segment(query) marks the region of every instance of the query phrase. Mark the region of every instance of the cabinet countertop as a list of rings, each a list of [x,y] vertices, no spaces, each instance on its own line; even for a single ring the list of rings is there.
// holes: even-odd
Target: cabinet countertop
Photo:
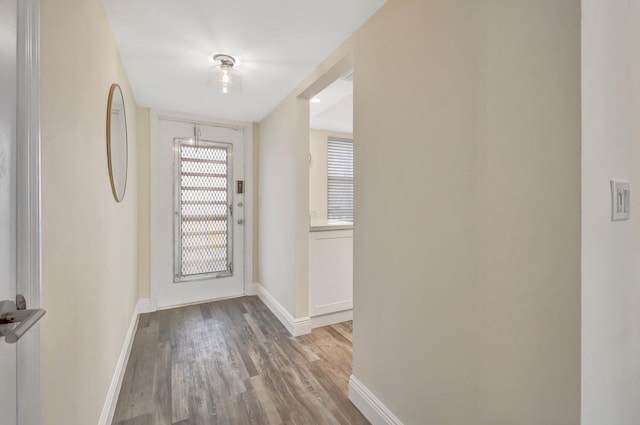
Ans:
[[[310,232],[332,231],[343,230],[353,230],[353,223],[348,221],[328,220],[324,220],[312,219],[310,222]]]

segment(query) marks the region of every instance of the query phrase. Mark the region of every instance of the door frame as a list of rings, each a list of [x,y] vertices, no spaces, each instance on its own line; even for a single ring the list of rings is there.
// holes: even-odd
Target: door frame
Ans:
[[[150,201],[150,291],[149,295],[150,301],[149,310],[154,311],[158,309],[157,297],[160,278],[157,271],[160,258],[160,248],[155,236],[161,231],[156,212],[161,208],[159,204],[161,187],[156,176],[162,171],[158,169],[158,159],[160,155],[159,135],[160,120],[165,119],[197,125],[215,126],[243,131],[244,153],[244,179],[245,183],[244,236],[244,295],[255,295],[253,269],[254,257],[253,253],[254,237],[254,194],[256,189],[253,185],[254,170],[253,151],[253,123],[226,120],[183,113],[156,110],[152,109],[149,114],[149,121]]]
[[[17,47],[17,73],[18,77],[17,92],[17,211],[17,293],[25,295],[29,308],[40,308],[41,273],[40,154],[40,0],[18,0]],[[20,341],[17,346],[17,406],[18,425],[37,425],[42,423],[41,412],[40,334],[39,326],[34,326]]]

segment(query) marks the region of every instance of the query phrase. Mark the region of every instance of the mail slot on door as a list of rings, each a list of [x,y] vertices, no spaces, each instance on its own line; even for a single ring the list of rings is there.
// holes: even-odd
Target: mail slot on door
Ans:
[[[242,180],[237,180],[236,183],[236,193],[239,194],[244,194],[244,181]]]

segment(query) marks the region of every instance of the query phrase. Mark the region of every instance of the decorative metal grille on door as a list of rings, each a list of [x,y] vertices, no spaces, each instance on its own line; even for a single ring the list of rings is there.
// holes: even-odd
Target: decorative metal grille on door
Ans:
[[[232,234],[233,230],[232,211],[231,162],[232,148],[230,144],[188,139],[175,139],[175,171],[174,192],[175,218],[174,222],[175,238],[174,282],[231,276],[233,272],[232,263]]]

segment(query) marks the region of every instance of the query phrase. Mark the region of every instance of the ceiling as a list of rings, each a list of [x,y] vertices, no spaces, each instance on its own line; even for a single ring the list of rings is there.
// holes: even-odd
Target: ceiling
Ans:
[[[351,79],[346,79],[340,78],[316,95],[314,98],[320,101],[320,103],[310,103],[310,128],[316,129],[347,133],[353,133],[353,83]]]
[[[386,0],[165,0],[103,0],[137,103],[141,106],[241,121],[259,121],[304,79],[318,65],[386,2]],[[238,63],[237,67],[243,76],[243,93],[236,95],[223,95],[207,85],[207,70],[212,64],[209,58],[213,53],[226,53],[236,57]]]

